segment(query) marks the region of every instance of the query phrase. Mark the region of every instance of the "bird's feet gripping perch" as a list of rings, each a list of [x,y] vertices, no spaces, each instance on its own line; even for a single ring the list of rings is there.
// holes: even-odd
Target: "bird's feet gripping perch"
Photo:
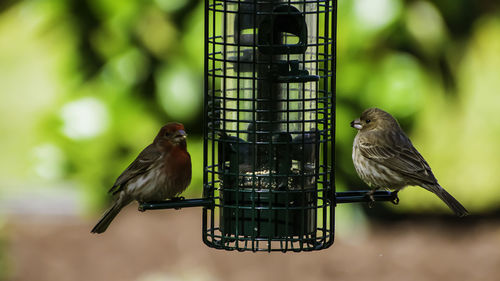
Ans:
[[[181,196],[177,197],[175,197],[170,200],[176,202],[177,202],[185,200],[185,197]],[[182,207],[179,207],[175,208],[175,210],[180,210],[181,208]]]
[[[375,205],[375,200],[374,193],[375,193],[377,189],[373,189],[371,190],[366,194],[369,198],[369,200],[368,204],[369,208],[373,208]]]
[[[147,211],[146,210],[143,205],[145,202],[137,202],[139,203],[138,207],[138,211],[143,212]]]
[[[145,212],[147,208],[144,207],[144,204],[159,204],[169,202],[179,202],[185,200],[185,197],[179,196],[181,197],[175,197],[166,201],[159,201],[143,202],[139,202],[138,211],[143,212]],[[180,207],[176,207],[173,209],[179,210],[182,208]]]
[[[375,192],[378,190],[376,189],[371,189],[366,195],[369,199],[369,200],[368,204],[369,208],[373,208],[375,205],[376,200],[375,197]],[[391,200],[388,200],[395,205],[398,205],[400,200],[398,196],[399,189],[395,191],[391,192]]]
[[[392,197],[393,197],[391,201],[394,205],[398,205],[400,200],[398,196],[398,194],[399,190],[395,190],[397,191],[394,191],[391,193]]]

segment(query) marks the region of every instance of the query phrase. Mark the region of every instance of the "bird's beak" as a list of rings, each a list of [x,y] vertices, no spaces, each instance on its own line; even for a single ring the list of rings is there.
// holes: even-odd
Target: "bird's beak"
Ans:
[[[176,136],[176,138],[180,137],[185,138],[187,137],[187,134],[184,130],[180,129],[182,130],[178,130]]]
[[[359,118],[354,120],[350,123],[350,126],[358,130],[361,130],[363,127]]]

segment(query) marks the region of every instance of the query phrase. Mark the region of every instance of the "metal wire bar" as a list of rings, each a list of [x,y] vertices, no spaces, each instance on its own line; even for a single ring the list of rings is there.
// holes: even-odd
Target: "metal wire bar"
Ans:
[[[214,204],[214,198],[197,198],[195,199],[174,199],[162,201],[154,202],[149,202],[141,203],[139,207],[140,211],[152,210],[169,209],[178,209],[192,207],[205,207],[209,209],[213,208]]]
[[[364,202],[369,202],[376,201],[389,201],[393,202],[398,200],[397,192],[385,191],[374,191],[372,197],[369,196],[370,190],[361,190],[359,191],[353,191],[335,192],[335,200],[336,204]],[[197,198],[193,199],[187,199],[183,200],[177,199],[154,202],[141,203],[139,208],[141,211],[167,209],[177,209],[193,207],[204,207],[210,209],[214,208],[215,203],[213,198]],[[288,206],[282,208],[289,209],[294,209]]]
[[[372,196],[370,196],[371,191],[363,190],[361,191],[354,191],[336,192],[335,195],[336,198],[335,201],[337,204],[350,203],[362,202],[385,201],[390,201],[395,203],[399,201],[397,194],[397,192],[387,191],[376,191],[372,193]]]

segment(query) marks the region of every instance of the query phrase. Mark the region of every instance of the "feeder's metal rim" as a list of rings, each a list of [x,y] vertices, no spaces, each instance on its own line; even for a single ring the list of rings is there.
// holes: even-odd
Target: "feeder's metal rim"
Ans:
[[[336,192],[334,202],[338,204],[364,202],[379,201],[393,201],[391,202],[398,201],[397,192],[385,191],[374,191],[371,197],[369,195],[370,191],[364,190],[352,191]],[[171,209],[178,209],[192,207],[205,207],[211,209],[215,207],[215,200],[212,198],[198,198],[194,199],[187,199],[181,200],[177,199],[154,202],[141,203],[138,210],[144,211],[148,210]]]

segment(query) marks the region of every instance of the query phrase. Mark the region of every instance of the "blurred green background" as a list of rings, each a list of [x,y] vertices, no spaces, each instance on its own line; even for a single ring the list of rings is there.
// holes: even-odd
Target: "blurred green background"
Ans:
[[[194,165],[194,179],[187,196],[200,196],[202,184],[202,144],[201,131],[203,83],[203,2],[190,0],[122,1],[103,0],[73,1],[6,1],[0,7],[0,129],[4,136],[0,140],[0,196],[21,195],[26,199],[34,193],[48,197],[76,193],[79,212],[96,211],[108,199],[106,191],[120,173],[152,139],[161,125],[169,121],[184,122],[190,134],[189,147]],[[394,114],[431,165],[441,183],[474,213],[488,212],[497,207],[500,197],[490,195],[500,192],[499,157],[500,122],[496,119],[500,98],[500,17],[497,5],[490,1],[442,1],[359,0],[339,2],[338,26],[337,109],[337,186],[364,188],[354,171],[350,154],[355,131],[348,125],[364,108],[377,106]],[[400,194],[404,203],[391,211],[402,212],[442,212],[446,208],[437,198],[416,188],[409,188]]]
[[[11,214],[61,214],[96,218],[109,198],[106,192],[120,173],[153,138],[162,124],[174,120],[184,123],[189,134],[188,147],[193,159],[193,179],[191,187],[183,196],[201,197],[202,175],[203,32],[204,1],[194,0],[117,1],[113,0],[64,1],[60,0],[30,1],[8,0],[0,3],[0,230]],[[417,147],[431,165],[440,183],[475,215],[490,215],[499,212],[500,172],[500,122],[498,116],[500,101],[500,2],[484,0],[472,1],[466,0],[414,1],[394,0],[339,0],[338,28],[336,172],[338,189],[366,188],[355,173],[351,158],[351,148],[355,131],[348,125],[364,108],[377,106],[396,116]],[[397,207],[387,204],[378,207],[383,214],[414,215],[450,214],[446,206],[430,193],[416,188],[408,188],[400,194],[401,202]],[[371,211],[359,204],[338,207],[339,224],[352,224],[354,218],[362,223]],[[0,255],[0,277],[8,266],[5,256]],[[0,251],[4,244],[0,234]]]

